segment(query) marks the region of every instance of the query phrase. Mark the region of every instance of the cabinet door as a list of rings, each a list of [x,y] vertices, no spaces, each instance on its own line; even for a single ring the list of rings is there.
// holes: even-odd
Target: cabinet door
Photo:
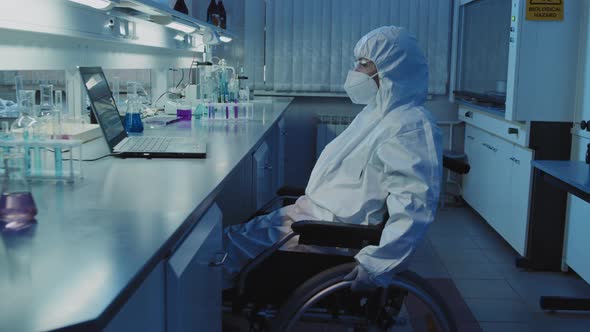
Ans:
[[[103,331],[108,332],[143,331],[150,332],[158,332],[165,331],[165,279],[164,264],[160,263],[156,267],[146,278],[139,287],[115,316],[108,324]]]
[[[513,149],[513,144],[489,133],[486,138],[484,147],[487,152],[487,157],[485,161],[486,168],[484,175],[486,179],[486,184],[484,188],[486,200],[484,204],[485,218],[488,222],[497,232],[501,234],[505,232],[507,221],[510,217],[509,215],[510,197],[511,188],[510,183],[510,177],[512,164],[511,160]]]
[[[477,210],[479,206],[478,199],[479,198],[478,191],[480,187],[481,179],[479,175],[480,171],[480,153],[481,149],[478,147],[479,137],[479,130],[472,126],[466,124],[465,133],[465,146],[464,148],[467,159],[470,165],[470,173],[463,175],[463,198],[469,203],[471,207]]]
[[[532,172],[531,163],[533,156],[533,151],[514,144],[513,152],[511,158],[511,175],[509,209],[509,216],[506,220],[503,236],[510,245],[521,255],[525,254],[527,231],[531,181]]]
[[[256,209],[260,209],[263,205],[273,198],[274,194],[272,188],[273,188],[272,169],[270,150],[267,143],[263,142],[256,151],[253,156],[254,168],[254,196],[256,201],[255,203]]]
[[[590,261],[587,254],[590,253],[590,242],[587,237],[590,233],[590,224],[589,220],[590,212],[590,203],[569,194],[568,205],[565,242],[565,260],[566,264],[574,269],[586,282],[590,283]],[[585,160],[586,146],[590,143],[590,139],[586,139],[576,135],[572,135],[572,160]]]
[[[167,275],[166,279],[167,289],[167,332],[196,331],[221,331],[221,270],[218,265],[225,258],[221,255],[222,245],[222,234],[221,225],[222,215],[220,210],[215,203],[199,221],[173,253],[167,263]]]

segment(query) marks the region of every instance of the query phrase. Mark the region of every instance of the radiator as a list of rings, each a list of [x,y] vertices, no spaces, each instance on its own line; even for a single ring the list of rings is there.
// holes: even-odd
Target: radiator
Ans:
[[[354,116],[328,115],[319,115],[319,121],[317,127],[316,154],[316,159],[318,158],[325,147],[330,142],[347,128],[354,118]]]

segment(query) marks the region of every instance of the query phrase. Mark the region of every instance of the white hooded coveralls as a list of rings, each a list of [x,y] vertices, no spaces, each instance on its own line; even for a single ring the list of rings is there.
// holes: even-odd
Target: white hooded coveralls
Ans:
[[[271,246],[289,231],[292,222],[303,220],[318,220],[357,224],[378,224],[382,222],[386,211],[389,215],[378,246],[370,245],[359,251],[354,259],[368,272],[370,280],[376,285],[385,286],[411,254],[435,216],[439,195],[442,166],[441,135],[431,115],[422,105],[427,95],[428,83],[428,66],[416,40],[403,28],[390,26],[376,29],[361,38],[353,50],[356,59],[365,58],[374,62],[377,68],[380,85],[376,98],[357,115],[348,128],[330,143],[321,154],[313,170],[304,195],[292,205],[281,208],[267,215],[255,218],[247,223],[229,227],[224,230],[224,242],[228,255],[224,270],[226,285],[249,260]]]

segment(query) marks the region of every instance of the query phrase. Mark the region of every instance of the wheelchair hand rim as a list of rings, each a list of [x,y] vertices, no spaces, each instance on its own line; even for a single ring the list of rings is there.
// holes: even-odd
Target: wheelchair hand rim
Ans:
[[[396,279],[395,278],[391,281],[390,285],[407,291],[420,299],[429,309],[433,311],[435,317],[440,327],[445,331],[451,332],[451,329],[443,311],[438,306],[429,294],[411,283],[412,282]],[[292,317],[289,321],[284,331],[291,331],[294,325],[308,309],[324,297],[338,290],[345,288],[350,288],[353,282],[354,281],[340,281],[316,293],[303,304]]]

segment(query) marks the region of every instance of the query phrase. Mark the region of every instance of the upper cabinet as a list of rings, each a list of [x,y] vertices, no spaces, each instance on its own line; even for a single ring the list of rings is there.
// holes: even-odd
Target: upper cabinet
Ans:
[[[475,100],[496,111],[501,111],[507,121],[573,121],[578,73],[578,67],[581,15],[586,5],[583,0],[549,1],[519,0],[457,0],[454,21],[454,33],[456,41],[453,52],[454,69],[450,87],[454,91],[459,91],[481,95],[481,101],[477,95],[474,99],[464,97],[470,102]],[[542,8],[537,6],[549,3],[555,3],[554,7]],[[547,16],[556,20],[538,20]],[[498,101],[505,101],[505,108]],[[455,99],[459,100],[459,94],[455,93]]]

